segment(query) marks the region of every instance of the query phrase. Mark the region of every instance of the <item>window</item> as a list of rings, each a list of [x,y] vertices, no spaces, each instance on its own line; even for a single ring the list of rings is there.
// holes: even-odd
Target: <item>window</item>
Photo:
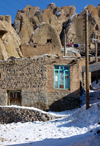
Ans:
[[[52,40],[51,39],[47,39],[47,43],[52,43]]]
[[[34,48],[36,48],[36,45],[34,45]]]
[[[19,90],[15,91],[7,91],[8,93],[8,104],[11,105],[21,105],[21,91]]]
[[[69,89],[70,85],[69,72],[69,67],[67,66],[55,65],[54,68],[54,88],[61,89]]]

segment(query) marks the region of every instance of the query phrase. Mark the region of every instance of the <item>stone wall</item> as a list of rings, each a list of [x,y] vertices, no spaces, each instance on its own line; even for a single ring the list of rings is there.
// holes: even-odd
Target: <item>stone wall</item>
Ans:
[[[37,58],[31,59],[9,59],[6,61],[0,61],[0,105],[10,105],[9,92],[11,92],[20,91],[21,95],[21,104],[19,105],[26,106],[32,106],[45,110],[49,110],[47,109],[54,110],[63,110],[77,108],[75,107],[79,106],[80,86],[79,61],[74,58],[73,59],[65,57],[66,58],[59,57],[57,56],[45,55]],[[54,65],[66,65],[70,67],[70,89],[54,89]],[[53,107],[58,107],[56,108]]]
[[[43,112],[34,110],[32,109],[28,109],[12,107],[0,107],[0,123],[2,124],[6,123],[7,125],[7,123],[18,122],[28,122],[41,121],[45,121],[43,122],[54,119],[57,117],[51,115],[48,113]]]
[[[0,72],[1,76],[0,81],[0,105],[7,105],[8,98],[7,91],[14,90],[20,90],[21,92],[21,105],[24,106],[32,106],[44,109],[46,108],[47,101],[46,94],[46,82],[47,78],[46,71],[46,62],[45,57],[39,57],[41,58],[33,59],[19,59],[4,61],[0,61]]]

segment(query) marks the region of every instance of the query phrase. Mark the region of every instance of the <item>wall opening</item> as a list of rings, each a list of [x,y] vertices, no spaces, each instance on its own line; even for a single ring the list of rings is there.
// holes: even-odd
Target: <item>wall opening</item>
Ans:
[[[7,90],[8,96],[8,105],[16,105],[21,106],[21,90],[16,90],[12,91],[14,90],[9,90],[8,92]]]
[[[36,45],[34,45],[34,48],[36,48]]]
[[[47,43],[52,43],[52,39],[47,39]]]
[[[95,30],[99,30],[98,24],[97,26],[96,24]]]
[[[99,13],[98,14],[100,18],[100,8],[99,10]]]

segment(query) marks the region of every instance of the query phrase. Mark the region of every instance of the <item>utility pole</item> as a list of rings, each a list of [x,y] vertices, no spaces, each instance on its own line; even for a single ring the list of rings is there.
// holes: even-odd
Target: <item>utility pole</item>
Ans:
[[[85,60],[86,58],[85,63],[86,77],[86,111],[89,107],[89,49],[88,36],[88,10],[86,10],[85,23],[85,53],[86,55]]]
[[[97,63],[97,52],[98,54],[97,47],[97,40],[95,43],[95,47],[96,51],[95,54],[96,60],[95,60]]]
[[[95,62],[97,62],[97,43],[96,38],[96,34],[94,32],[95,37],[94,35],[95,43]]]
[[[96,60],[95,58],[96,64],[98,60],[97,59],[97,52],[98,54],[97,49],[97,40],[95,43],[95,47],[96,51],[95,54]],[[98,71],[96,71],[96,85],[98,82]]]
[[[64,28],[64,56],[66,56],[66,32]]]

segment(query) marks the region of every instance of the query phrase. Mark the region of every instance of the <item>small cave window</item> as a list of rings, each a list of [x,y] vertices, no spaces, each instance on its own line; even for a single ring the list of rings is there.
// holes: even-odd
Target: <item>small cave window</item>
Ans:
[[[100,8],[99,10],[99,18],[100,16]]]
[[[36,48],[36,45],[34,45],[34,48]]]
[[[52,40],[51,39],[47,39],[47,43],[52,43]]]
[[[50,25],[51,24],[51,20],[49,20]]]
[[[1,77],[1,72],[0,74],[0,79]]]
[[[29,12],[31,9],[32,8],[29,8]]]
[[[98,24],[97,26],[96,24],[95,30],[99,30]]]

